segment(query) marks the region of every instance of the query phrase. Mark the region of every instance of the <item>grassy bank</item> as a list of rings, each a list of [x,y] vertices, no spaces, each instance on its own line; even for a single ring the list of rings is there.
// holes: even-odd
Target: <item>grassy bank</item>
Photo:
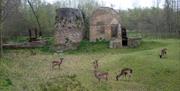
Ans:
[[[176,39],[154,40],[147,39],[142,41],[141,45],[137,48],[110,49],[108,47],[108,42],[90,43],[86,41],[83,41],[78,49],[73,51],[67,51],[64,55],[65,59],[63,64],[60,69],[51,70],[51,61],[59,58],[59,55],[52,52],[50,53],[45,52],[38,49],[34,49],[37,54],[32,56],[30,50],[26,49],[22,50],[7,50],[4,57],[0,62],[0,91],[73,91],[72,88],[74,88],[74,91],[87,91],[85,90],[94,91],[179,91],[180,89],[179,84],[180,86],[180,40]],[[100,70],[109,72],[110,76],[108,81],[103,81],[99,83],[98,82],[93,73],[92,62],[95,59],[99,59],[100,66]],[[134,72],[132,78],[128,80],[122,79],[116,82],[115,77],[118,71],[124,67],[128,67],[132,68]],[[158,57],[159,51],[163,47],[168,48],[168,54],[166,58],[161,59]]]

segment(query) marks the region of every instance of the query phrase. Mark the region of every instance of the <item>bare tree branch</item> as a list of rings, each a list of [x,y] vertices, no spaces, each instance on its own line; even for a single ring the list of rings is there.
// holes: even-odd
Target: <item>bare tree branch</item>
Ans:
[[[38,16],[37,15],[35,11],[31,2],[29,1],[31,0],[27,0],[29,5],[30,5],[32,11],[35,17],[39,27],[39,31],[41,32],[41,27]],[[41,37],[41,34],[40,35]]]

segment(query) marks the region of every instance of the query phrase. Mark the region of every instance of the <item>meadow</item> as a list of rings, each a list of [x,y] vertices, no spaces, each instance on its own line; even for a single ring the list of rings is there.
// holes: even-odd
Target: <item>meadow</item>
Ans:
[[[109,49],[108,46],[108,42],[104,41],[103,42],[91,43],[87,41],[82,41],[79,48],[76,50],[64,52],[64,61],[62,65],[60,71],[58,68],[52,69],[51,66],[51,62],[56,59],[59,59],[59,54],[52,51],[50,47],[47,47],[39,49],[29,49],[9,50],[5,50],[5,54],[0,63],[0,91],[180,91],[180,40],[176,39],[143,39],[141,45],[137,48],[131,48]],[[99,59],[99,70],[102,71],[109,72],[109,80],[107,81],[104,80],[100,82],[96,79],[93,73],[93,68],[92,63],[95,59]],[[129,79],[122,78],[122,79],[116,82],[115,77],[120,70],[125,67],[129,67],[133,69],[133,76]],[[161,59],[159,57],[159,52],[161,48],[168,48],[168,52],[166,57]],[[37,55],[31,55],[31,50],[35,51]]]

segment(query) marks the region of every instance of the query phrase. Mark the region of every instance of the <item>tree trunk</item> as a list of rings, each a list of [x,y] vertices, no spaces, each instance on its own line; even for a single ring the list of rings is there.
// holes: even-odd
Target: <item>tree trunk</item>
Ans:
[[[37,15],[33,7],[32,3],[28,0],[27,0],[29,5],[30,5],[32,11],[35,17],[38,24],[39,30],[39,35],[42,36],[41,32],[42,33],[41,31],[41,27],[38,16]]]
[[[3,31],[2,26],[2,0],[0,2],[0,59],[3,55],[3,46],[2,33],[2,29]]]
[[[0,24],[0,49],[1,53],[0,51],[0,57],[4,56],[3,55],[3,40],[2,37],[3,39],[2,34],[3,36],[2,32],[3,28],[2,30],[2,21]]]

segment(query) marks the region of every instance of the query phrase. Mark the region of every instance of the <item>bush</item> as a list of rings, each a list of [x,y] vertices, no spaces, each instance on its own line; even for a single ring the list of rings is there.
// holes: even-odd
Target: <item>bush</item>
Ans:
[[[82,53],[92,53],[105,51],[103,50],[108,48],[108,46],[109,42],[104,40],[99,40],[96,42],[90,42],[87,40],[82,40],[79,46],[76,50],[67,51],[67,53],[73,54]]]
[[[3,67],[2,63],[0,61],[0,69],[4,69],[2,70],[0,70],[0,91],[9,91],[11,85],[12,86],[13,85],[11,79],[9,78],[7,69]]]
[[[76,75],[71,75],[73,76],[61,76],[54,78],[49,79],[46,83],[42,84],[40,84],[41,90],[42,91],[88,91],[85,87],[84,88],[78,80],[76,80]]]

